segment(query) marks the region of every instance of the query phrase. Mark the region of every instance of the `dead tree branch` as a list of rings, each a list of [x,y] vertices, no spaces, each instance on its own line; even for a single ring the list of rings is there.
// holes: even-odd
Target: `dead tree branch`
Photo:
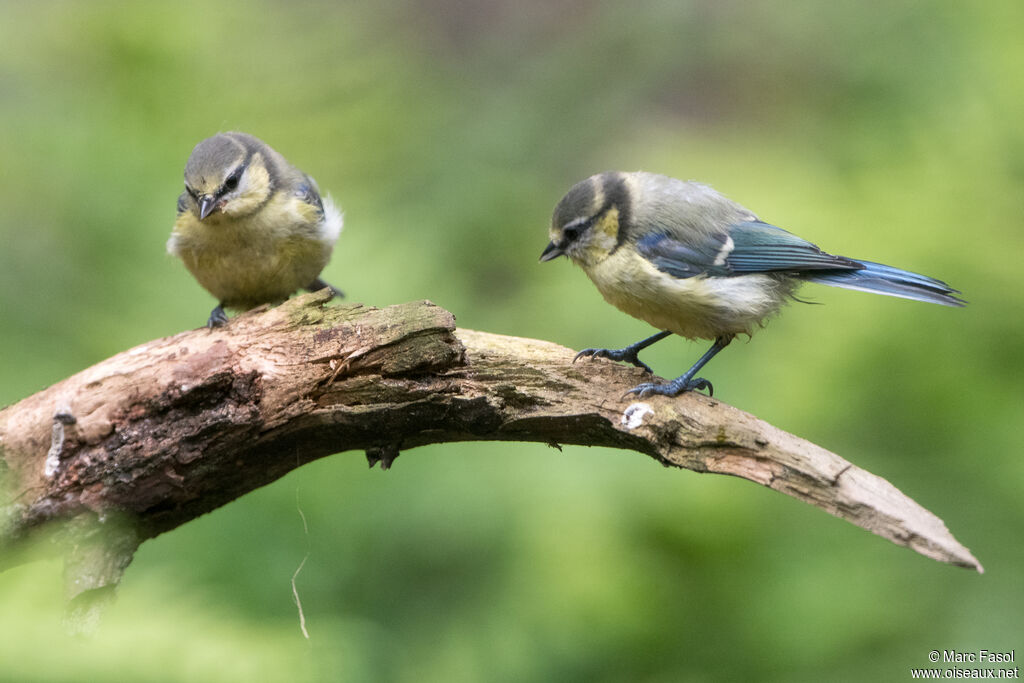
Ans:
[[[126,351],[0,411],[0,475],[4,475],[7,500],[0,521],[0,567],[25,560],[16,549],[45,528],[54,530],[71,568],[70,596],[115,585],[137,545],[274,480],[300,465],[333,453],[359,448],[386,467],[402,450],[433,443],[478,440],[500,440],[615,447],[637,451],[672,466],[745,478],[813,505],[933,559],[982,571],[975,557],[952,537],[942,521],[885,481],[816,446],[716,400],[697,394],[636,400],[622,396],[641,379],[640,370],[602,361],[571,364],[572,351],[548,342],[456,329],[452,314],[426,301],[375,309],[358,305],[327,306],[324,295],[311,293],[275,308],[242,315],[223,329],[189,331]]]

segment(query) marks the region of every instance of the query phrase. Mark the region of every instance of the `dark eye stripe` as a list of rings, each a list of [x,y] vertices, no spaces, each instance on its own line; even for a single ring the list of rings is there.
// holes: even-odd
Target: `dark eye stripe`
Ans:
[[[230,175],[226,178],[222,186],[217,194],[221,196],[227,192],[235,190],[238,186],[241,177],[245,169],[244,165],[239,167]]]
[[[580,217],[570,222],[563,227],[563,235],[568,242],[572,242],[578,239],[591,225],[594,219],[593,217]]]

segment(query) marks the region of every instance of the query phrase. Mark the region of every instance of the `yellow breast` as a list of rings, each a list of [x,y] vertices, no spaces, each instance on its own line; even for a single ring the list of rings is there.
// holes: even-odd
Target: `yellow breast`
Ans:
[[[234,308],[248,308],[264,303],[275,303],[283,300],[300,288],[310,285],[322,271],[330,256],[333,240],[325,241],[319,230],[320,216],[314,207],[292,196],[281,195],[272,198],[260,211],[237,219],[217,212],[202,221],[188,211],[178,216],[167,249],[180,258],[199,283],[225,305]]]

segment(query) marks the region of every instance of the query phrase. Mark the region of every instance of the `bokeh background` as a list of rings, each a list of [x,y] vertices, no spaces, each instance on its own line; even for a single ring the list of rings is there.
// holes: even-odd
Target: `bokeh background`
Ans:
[[[708,182],[762,216],[837,253],[881,261],[947,279],[972,303],[963,311],[819,287],[802,293],[823,306],[793,305],[750,344],[734,344],[708,367],[719,397],[875,471],[940,516],[987,568],[984,576],[932,562],[812,508],[741,480],[668,470],[633,452],[523,444],[444,445],[405,452],[392,471],[368,470],[362,453],[333,455],[142,547],[94,637],[79,641],[62,635],[60,563],[38,562],[0,573],[0,679],[14,681],[816,681],[907,680],[933,649],[1024,651],[1024,397],[1023,393],[1024,3],[1014,0],[967,3],[668,0],[658,2],[393,0],[378,2],[81,2],[0,3],[0,403],[11,403],[130,346],[203,324],[214,302],[164,250],[185,161],[195,142],[220,130],[241,129],[264,138],[319,181],[343,206],[348,224],[325,276],[355,300],[379,306],[426,297],[456,313],[460,326],[551,340],[572,347],[625,345],[652,330],[606,305],[582,273],[563,260],[539,266],[551,209],[570,184],[597,171],[642,169]],[[705,348],[676,338],[644,355],[662,376],[679,375]],[[289,580],[309,553],[297,582],[311,638],[303,638]]]

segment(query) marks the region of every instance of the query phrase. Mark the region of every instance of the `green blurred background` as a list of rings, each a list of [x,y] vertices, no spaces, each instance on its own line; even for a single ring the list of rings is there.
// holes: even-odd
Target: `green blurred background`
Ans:
[[[261,136],[320,182],[344,207],[347,226],[325,277],[357,301],[379,306],[427,297],[454,312],[463,327],[552,340],[573,348],[625,345],[652,330],[606,305],[584,275],[565,261],[539,265],[551,208],[572,183],[597,171],[641,169],[705,181],[772,221],[838,253],[885,262],[949,280],[972,304],[963,311],[819,287],[802,292],[825,306],[793,305],[750,344],[733,345],[709,366],[719,397],[885,477],[941,517],[987,568],[983,575],[936,563],[797,502],[740,480],[666,469],[636,453],[525,444],[443,445],[406,452],[389,473],[369,469],[361,452],[329,457],[142,547],[94,638],[82,641],[62,636],[59,562],[37,562],[0,574],[0,679],[15,681],[523,681],[906,680],[932,649],[1024,651],[1024,457],[1022,217],[1024,213],[1024,4],[1017,0],[974,2],[661,2],[390,0],[379,2],[0,3],[0,308],[0,403],[11,403],[130,346],[203,324],[214,302],[164,250],[185,160],[197,140],[233,128]],[[681,374],[705,347],[676,339],[655,346],[644,356],[663,377]],[[302,638],[289,580],[309,550],[298,583],[311,640]]]

